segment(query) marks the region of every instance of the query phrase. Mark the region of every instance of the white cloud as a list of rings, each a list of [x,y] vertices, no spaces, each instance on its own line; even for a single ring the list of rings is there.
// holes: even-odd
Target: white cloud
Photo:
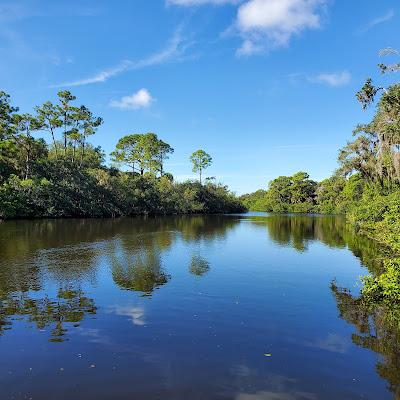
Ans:
[[[127,110],[136,110],[142,108],[146,108],[150,106],[154,100],[150,93],[147,89],[143,88],[130,96],[125,96],[118,100],[111,101],[110,106],[113,107],[122,109]]]
[[[351,81],[351,74],[347,71],[342,71],[344,72],[336,73],[323,73],[309,78],[310,81],[316,83],[323,83],[333,87],[337,87],[346,85],[347,84]]]
[[[124,60],[114,66],[99,72],[89,77],[73,81],[50,86],[54,88],[62,87],[72,87],[104,82],[111,78],[129,70],[134,70],[174,61],[175,60],[182,56],[188,46],[187,44],[185,45],[179,29],[178,29],[170,40],[165,49],[146,58],[136,61],[128,60]]]
[[[241,1],[242,0],[167,0],[167,5],[191,6],[204,5],[209,4],[216,5],[231,4],[235,4]]]
[[[236,28],[244,40],[243,44],[238,51],[238,55],[249,55],[262,52],[271,48],[283,46],[288,44],[293,35],[299,34],[306,29],[315,29],[320,27],[321,21],[321,8],[326,4],[326,0],[249,0],[240,6],[237,13]]]
[[[145,311],[143,307],[139,306],[112,306],[114,307],[110,307],[110,311],[120,316],[124,316],[129,317],[134,325],[139,326],[143,326],[146,324],[145,319]]]

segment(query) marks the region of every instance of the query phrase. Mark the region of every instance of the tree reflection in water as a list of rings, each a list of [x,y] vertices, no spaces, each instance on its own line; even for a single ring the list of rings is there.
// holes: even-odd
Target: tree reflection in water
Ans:
[[[189,268],[190,273],[196,276],[202,276],[207,273],[210,269],[210,265],[208,261],[202,257],[198,255],[193,255],[195,256],[192,256]]]
[[[142,292],[144,296],[150,296],[155,289],[167,283],[170,278],[163,270],[161,262],[161,257],[156,248],[149,248],[142,252],[139,250],[137,254],[126,253],[122,256],[111,256],[112,274],[113,279],[116,284],[123,289]]]
[[[107,254],[114,282],[123,289],[141,292],[143,296],[151,296],[154,291],[169,281],[171,277],[165,271],[163,265],[163,253],[169,249],[178,238],[186,242],[199,243],[203,241],[211,241],[224,238],[229,229],[238,223],[237,218],[218,216],[197,216],[187,217],[180,217],[149,218],[142,223],[131,225],[129,233],[120,235],[109,243]],[[200,256],[193,256],[190,263],[189,270],[192,274],[200,276],[206,273],[210,267],[208,262]]]
[[[139,218],[112,220],[17,221],[0,224],[0,252],[2,256],[0,260],[0,335],[12,327],[15,320],[22,318],[40,329],[51,329],[50,340],[57,342],[67,340],[69,330],[97,312],[95,301],[83,292],[84,283],[95,282],[100,259],[110,267],[113,282],[120,288],[149,296],[172,278],[166,272],[164,256],[177,240],[195,244],[197,249],[215,240],[224,240],[229,231],[240,222],[241,217],[211,216],[194,217]],[[244,217],[255,226],[265,229],[270,238],[279,245],[291,247],[300,252],[306,251],[311,243],[317,241],[333,248],[349,248],[372,273],[380,273],[384,261],[390,255],[376,243],[358,235],[346,225],[344,219],[335,217],[277,216],[259,217]],[[400,338],[399,329],[388,322],[383,309],[369,312],[358,298],[334,285],[332,289],[342,318],[356,327],[353,343],[374,351],[383,357],[377,365],[378,374],[388,381],[391,389],[400,400]],[[198,249],[189,261],[189,272],[197,276],[204,276],[210,269],[210,265]],[[49,292],[49,284],[58,288],[56,295]]]
[[[377,273],[382,271],[383,263],[390,254],[378,243],[358,234],[352,227],[348,225],[343,217],[331,216],[318,216],[312,217],[304,215],[271,215],[267,217],[251,217],[253,223],[260,227],[265,227],[270,238],[276,243],[282,246],[291,247],[300,252],[307,251],[311,242],[320,242],[332,248],[348,248],[368,269],[370,273]]]
[[[93,300],[85,296],[81,289],[59,288],[56,298],[52,299],[46,296],[41,298],[30,297],[28,292],[11,293],[6,296],[2,296],[0,310],[0,335],[4,330],[11,329],[13,321],[20,318],[26,317],[29,323],[34,324],[40,331],[51,326],[50,341],[55,342],[62,342],[66,340],[67,326],[73,325],[76,328],[86,315],[92,315],[96,314],[96,307]]]
[[[373,351],[381,356],[381,360],[376,364],[376,369],[379,376],[387,381],[389,388],[394,394],[396,400],[400,399],[400,334],[399,325],[388,316],[387,310],[383,307],[377,307],[372,309],[366,306],[361,297],[352,296],[349,290],[344,288],[339,288],[334,282],[331,287],[336,300],[340,317],[347,322],[355,327],[356,332],[352,334],[352,339],[353,343],[359,346]]]
[[[97,311],[94,299],[89,298],[82,289],[84,282],[96,280],[99,259],[104,258],[108,260],[114,282],[122,289],[136,291],[145,296],[151,295],[155,289],[167,283],[171,277],[164,271],[162,263],[163,253],[179,238],[186,242],[210,241],[224,238],[227,232],[238,223],[238,219],[221,216],[185,216],[183,217],[149,217],[93,220],[84,219],[58,220],[12,221],[0,224],[0,295],[0,335],[11,329],[16,319],[24,319],[41,330],[51,327],[50,340],[57,343],[66,340],[68,329],[79,326],[86,316],[94,315]],[[199,275],[206,272],[208,264],[204,259],[193,259],[193,272]],[[59,288],[56,295],[49,294],[49,283]]]

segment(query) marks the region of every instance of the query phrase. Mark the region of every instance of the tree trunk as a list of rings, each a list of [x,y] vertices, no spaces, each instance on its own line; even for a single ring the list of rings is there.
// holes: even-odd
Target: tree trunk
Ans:
[[[161,160],[160,163],[160,175],[162,178],[163,174],[163,160]]]
[[[64,156],[66,159],[67,151],[67,115],[65,112],[64,117]]]
[[[26,131],[27,143],[26,152],[26,156],[25,175],[25,179],[28,179],[30,171],[30,153],[31,149],[30,142],[30,137],[29,130],[27,127]]]
[[[53,142],[55,150],[56,157],[56,161],[58,158],[58,148],[56,142],[53,128],[50,128]]]
[[[82,144],[81,157],[80,162],[80,166],[81,168],[83,164],[83,160],[85,152],[85,138],[83,138]]]
[[[30,168],[30,149],[27,149],[27,151],[25,163],[25,180],[29,178]]]

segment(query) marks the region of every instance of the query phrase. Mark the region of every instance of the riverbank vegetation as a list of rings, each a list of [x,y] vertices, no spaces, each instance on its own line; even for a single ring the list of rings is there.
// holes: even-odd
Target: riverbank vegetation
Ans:
[[[153,133],[133,134],[122,137],[111,154],[112,167],[106,167],[103,149],[90,144],[88,139],[94,135],[103,122],[101,118],[94,116],[86,106],[74,106],[76,98],[68,91],[58,92],[58,103],[47,102],[35,108],[34,114],[21,113],[11,102],[10,95],[0,91],[0,218],[51,217],[112,217],[124,215],[157,214],[225,213],[245,211],[243,205],[224,185],[216,183],[211,179],[206,179],[205,185],[201,181],[201,172],[211,164],[211,157],[202,150],[194,153],[190,159],[196,172],[200,172],[200,181],[175,182],[173,176],[165,170],[165,162],[175,150]],[[45,131],[51,136],[51,144],[46,143],[42,138],[35,138]],[[198,159],[199,153],[204,158]]]

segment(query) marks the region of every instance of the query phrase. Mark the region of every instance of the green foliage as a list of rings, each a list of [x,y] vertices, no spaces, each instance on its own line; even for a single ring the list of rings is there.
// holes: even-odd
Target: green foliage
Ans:
[[[368,276],[363,278],[362,298],[365,303],[371,306],[378,304],[384,305],[390,307],[393,312],[395,307],[400,317],[400,258],[392,260],[385,260],[385,272],[375,277],[373,276]]]
[[[116,148],[111,154],[113,161],[119,164],[124,164],[129,166],[133,174],[138,171],[143,176],[146,171],[152,174],[159,172],[162,177],[164,170],[163,165],[168,156],[174,152],[174,149],[168,144],[159,139],[154,133],[147,133],[145,134],[134,134],[125,136],[118,141]]]
[[[348,220],[358,228],[360,232],[369,236],[392,248],[395,252],[400,253],[400,189],[388,194],[383,193],[378,188],[368,187],[364,192],[361,200],[352,207],[348,213]]]
[[[13,175],[0,188],[0,218],[45,217],[112,217],[126,215],[163,214],[226,213],[244,211],[244,207],[232,193],[224,186],[217,184],[201,185],[197,182],[174,183],[167,177],[156,178],[152,176],[143,176],[137,175],[133,177],[123,172],[118,172],[114,175],[105,168],[94,168],[78,171],[73,163],[60,163],[53,160],[48,160],[36,166],[37,178],[25,180]]]
[[[212,157],[204,151],[202,150],[197,150],[197,151],[193,153],[190,157],[190,161],[192,162],[193,168],[192,167],[193,172],[198,172],[199,174],[199,180],[201,184],[202,182],[202,171],[212,165]]]
[[[253,193],[242,195],[240,198],[243,204],[247,209],[255,211],[263,211],[267,210],[268,207],[266,197],[267,191],[261,189]]]
[[[11,105],[10,100],[10,96],[6,93],[4,91],[0,91],[0,140],[5,140],[10,138],[13,132],[12,126],[15,113],[18,111],[18,108]]]
[[[241,199],[246,206],[251,210],[281,213],[291,212],[296,213],[306,213],[313,212],[315,208],[315,204],[317,183],[309,179],[309,175],[304,172],[299,172],[291,176],[281,176],[270,182],[268,191],[258,191],[252,194],[242,196]]]
[[[116,163],[130,166],[130,173],[104,166],[105,155],[100,147],[95,147],[87,142],[87,138],[94,134],[103,121],[93,116],[86,106],[75,107],[72,103],[77,99],[68,91],[58,92],[58,104],[47,102],[35,109],[35,115],[17,113],[18,109],[10,104],[10,96],[0,91],[0,218],[67,217],[112,217],[125,215],[241,212],[246,209],[225,186],[208,181],[205,185],[197,182],[175,183],[172,175],[164,172],[164,163],[173,152],[173,148],[152,133],[128,135],[120,139],[111,157]],[[193,159],[200,172],[211,164],[211,157],[201,151],[196,153]],[[32,137],[39,131],[45,131],[51,134],[52,142],[49,147],[44,140]]]
[[[316,198],[317,206],[316,208],[319,213],[326,214],[333,214],[338,213],[340,206],[342,198],[342,194],[347,182],[344,178],[336,175],[332,177],[324,180],[319,183],[316,190]]]

